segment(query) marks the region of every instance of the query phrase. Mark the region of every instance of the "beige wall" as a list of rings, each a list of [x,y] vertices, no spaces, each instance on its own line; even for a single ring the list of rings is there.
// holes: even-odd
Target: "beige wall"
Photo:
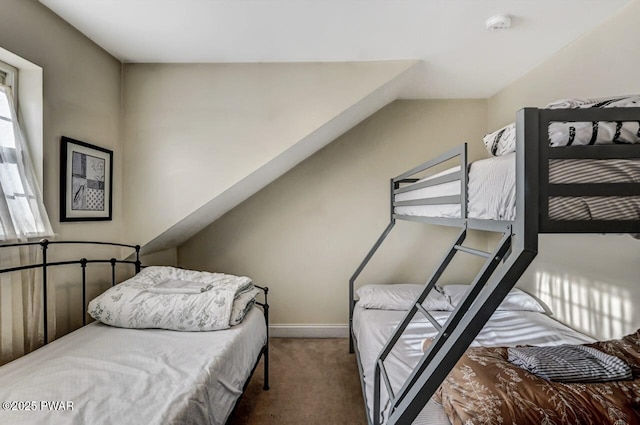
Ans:
[[[155,265],[162,266],[162,265],[169,266],[178,266],[177,255],[177,247],[176,247],[165,250],[146,255],[141,255],[141,262],[146,266],[151,266]]]
[[[602,338],[616,337],[640,328],[640,287],[637,282],[640,271],[640,242],[627,236],[546,235],[540,237],[539,255],[518,285],[536,294],[551,306],[559,319],[586,333]],[[640,93],[640,80],[638,70],[640,66],[640,27],[637,23],[640,12],[640,2],[635,1],[611,20],[566,48],[519,80],[488,99],[489,131],[514,120],[516,111],[523,106],[542,106],[551,101],[563,98],[585,98]]]
[[[272,322],[276,324],[346,324],[348,319],[348,279],[389,221],[388,187],[390,178],[466,140],[479,140],[486,126],[486,101],[482,100],[435,101],[396,101],[375,114],[259,192],[178,248],[178,261],[182,267],[249,275],[257,283],[271,287]],[[459,230],[401,221],[361,277],[358,283],[425,282]],[[473,274],[471,269],[479,264],[473,259],[466,263],[459,263],[444,280],[450,282],[467,281]],[[470,147],[471,156],[478,159],[482,154],[483,146],[477,142]],[[484,237],[476,235],[469,243],[486,244]]]
[[[194,233],[260,188],[259,183],[270,176],[275,178],[342,133],[337,133],[313,149],[299,147],[302,141],[413,65],[412,60],[362,63],[198,64],[126,64],[124,70],[125,197],[127,212],[127,232],[144,245],[186,219],[193,221],[171,237],[177,239],[195,227]],[[267,170],[259,181],[249,184],[254,190],[237,200],[239,194],[229,195],[231,189],[275,163],[281,168],[284,160],[291,163],[278,174]],[[209,203],[222,195],[232,204],[227,207]],[[361,117],[365,117],[393,99],[389,99]],[[197,216],[192,214],[204,207],[209,212]],[[303,157],[298,149],[309,150]],[[172,246],[169,241],[159,245]]]
[[[43,117],[43,153],[44,161],[43,196],[54,230],[60,239],[123,240],[122,190],[122,143],[120,135],[120,95],[121,66],[119,62],[36,0],[3,0],[0,16],[0,47],[10,51],[43,68]],[[59,157],[60,139],[62,135],[71,137],[114,150],[113,221],[86,223],[59,223]],[[58,276],[57,311],[59,335],[80,324],[80,290],[77,277],[80,272],[74,272],[75,278]],[[71,254],[91,256],[91,250],[83,249]],[[107,255],[118,255],[119,251],[110,250]]]

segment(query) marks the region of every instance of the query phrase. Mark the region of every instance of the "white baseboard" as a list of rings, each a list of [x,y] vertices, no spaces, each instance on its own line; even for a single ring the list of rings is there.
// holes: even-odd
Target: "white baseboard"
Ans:
[[[270,337],[301,338],[348,338],[349,332],[348,325],[314,325],[294,324],[280,325],[276,324],[269,327]]]

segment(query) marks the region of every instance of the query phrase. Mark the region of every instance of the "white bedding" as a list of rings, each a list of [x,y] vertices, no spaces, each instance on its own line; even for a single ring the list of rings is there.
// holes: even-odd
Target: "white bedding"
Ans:
[[[527,344],[540,345],[581,344],[593,342],[591,338],[579,333],[556,321],[544,313],[525,311],[496,311],[472,346],[511,346]],[[406,312],[402,311],[364,309],[356,305],[353,318],[353,328],[363,369],[369,415],[373,410],[373,378],[377,356]],[[414,367],[422,357],[421,345],[425,338],[436,336],[437,332],[428,320],[420,315],[416,315],[384,363],[393,389],[397,393]],[[431,400],[415,420],[413,425],[449,425],[450,423],[442,408]],[[431,311],[434,318],[443,325],[450,313],[446,311]],[[382,406],[386,404],[386,390],[382,384]]]
[[[504,220],[515,220],[515,154],[509,154],[477,161],[471,164],[468,177],[468,217],[473,218]],[[461,218],[460,204],[444,204],[442,205],[408,206],[395,208],[395,214],[414,216],[455,218]],[[447,196],[461,195],[461,185],[459,181],[455,181],[407,192],[396,195],[395,200],[400,201]],[[444,171],[435,175],[431,178],[459,171],[461,167],[457,166]]]
[[[516,216],[516,179],[515,152],[504,155],[476,161],[471,164],[468,175],[468,218],[474,218],[512,221]],[[624,198],[608,197],[551,197],[549,201],[549,217],[553,220],[640,220],[640,196],[629,196]],[[566,160],[554,160],[550,166],[550,182],[555,183],[607,183],[640,182],[640,162],[631,160],[582,160],[578,161]],[[460,204],[445,204],[443,205],[408,206],[394,208],[396,214],[412,216],[454,218],[461,218]],[[460,182],[456,181],[398,194],[394,200],[403,201],[436,197],[460,195]],[[430,177],[431,178],[458,171],[460,166],[449,169]]]
[[[136,424],[224,424],[242,390],[260,351],[266,340],[266,328],[263,313],[254,307],[241,324],[224,331],[198,332],[182,332],[154,329],[145,330],[117,328],[94,322],[0,368],[0,401],[36,401],[38,408],[34,411],[12,411],[0,410],[0,424],[93,424]],[[73,411],[56,411],[40,410],[40,401],[73,401]]]

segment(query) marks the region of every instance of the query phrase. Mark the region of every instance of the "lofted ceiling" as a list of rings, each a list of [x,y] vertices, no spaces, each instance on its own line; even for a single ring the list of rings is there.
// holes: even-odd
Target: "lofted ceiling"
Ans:
[[[403,98],[480,98],[489,97],[567,45],[620,11],[631,0],[39,0],[46,6],[123,62],[329,62],[416,59],[423,61],[402,94]],[[484,29],[484,20],[497,13],[507,13],[513,17],[512,30],[489,32]]]

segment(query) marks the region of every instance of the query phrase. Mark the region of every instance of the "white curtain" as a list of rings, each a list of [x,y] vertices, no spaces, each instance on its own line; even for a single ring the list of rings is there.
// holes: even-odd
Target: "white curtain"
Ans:
[[[53,234],[26,145],[19,124],[10,87],[0,85],[0,244],[33,241]],[[16,272],[0,274],[0,365],[38,347],[43,342],[43,307],[42,278],[40,268]],[[4,268],[37,263],[41,260],[41,245],[24,247],[4,248],[0,249],[0,268]],[[55,317],[55,312],[49,309],[49,317]],[[51,324],[48,329],[52,334]]]
[[[40,268],[0,274],[0,364],[3,364],[31,351],[42,345],[44,340],[43,302],[42,273]],[[3,248],[0,264],[2,268],[41,262],[40,245],[24,247]],[[50,320],[48,327],[51,336],[54,331],[55,323]],[[51,308],[53,304],[50,300],[48,304],[50,313],[54,313]],[[49,313],[49,317],[56,316]]]
[[[35,176],[31,160],[18,122],[10,87],[0,86],[0,239],[6,241],[24,241],[30,238],[49,236],[53,234]]]

